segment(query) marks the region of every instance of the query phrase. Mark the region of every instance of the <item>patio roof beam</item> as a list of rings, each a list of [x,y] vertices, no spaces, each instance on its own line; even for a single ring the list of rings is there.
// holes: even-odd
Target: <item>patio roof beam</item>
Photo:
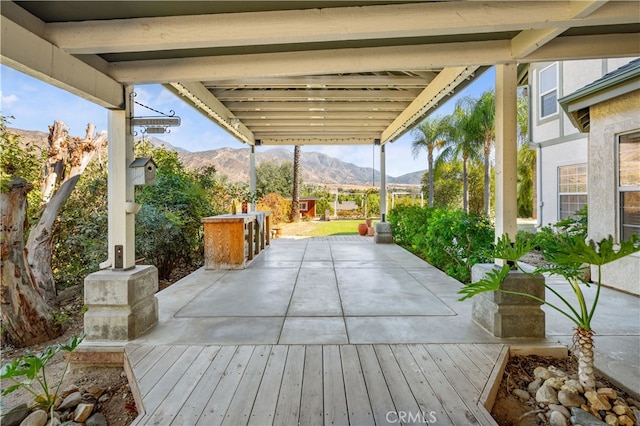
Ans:
[[[410,102],[375,102],[274,102],[229,102],[225,103],[226,107],[235,112],[245,111],[246,112],[299,112],[306,111],[310,113],[341,112],[378,112],[376,111],[390,112],[403,111]]]
[[[307,120],[316,117],[322,117],[323,119],[336,120],[392,120],[396,118],[397,114],[391,111],[350,111],[347,115],[346,111],[321,111],[317,112],[303,111],[241,111],[235,110],[235,115],[246,123],[250,120]]]
[[[347,135],[341,132],[334,134],[326,134],[324,133],[320,136],[315,134],[292,136],[288,134],[280,136],[263,135],[259,135],[260,145],[271,146],[293,146],[298,145],[302,146],[309,145],[373,145],[376,138],[376,134],[364,134],[360,131],[355,135]]]
[[[169,81],[190,81],[211,80],[213,74],[216,80],[253,78],[257,76],[277,77],[366,72],[374,71],[427,70],[464,64],[471,66],[511,63],[515,60],[511,54],[511,40],[484,41],[351,49],[339,49],[261,54],[233,55],[208,57],[114,62],[110,64],[109,74],[120,82],[131,84],[162,83]],[[544,60],[539,58],[550,57],[553,61],[562,56],[565,60],[604,57],[622,57],[638,55],[637,32],[609,35],[558,37],[530,55],[522,58],[522,62]]]
[[[214,89],[259,88],[359,88],[363,87],[376,88],[420,88],[425,86],[434,78],[437,73],[433,72],[428,79],[426,76],[374,75],[338,75],[322,76],[258,78],[239,80],[235,79],[219,81],[204,81],[203,83],[207,88]]]
[[[48,23],[45,27],[46,37],[57,46],[74,54],[97,54],[121,52],[130,52],[298,43],[312,43],[334,41],[437,36],[441,35],[515,31],[525,27],[531,29],[631,23],[634,15],[629,13],[628,2],[614,2],[599,13],[595,13],[581,19],[574,19],[567,1],[543,2],[519,2],[517,6],[511,3],[486,1],[481,3],[465,1],[453,8],[445,2],[347,7],[336,7],[313,9],[159,17]]]
[[[230,133],[241,141],[252,145],[254,141],[253,133],[245,126],[241,123],[235,122],[233,113],[228,109],[207,90],[202,84],[194,82],[178,82],[165,85],[166,88],[183,98],[186,102],[194,107],[200,112],[214,121]]]
[[[404,101],[411,102],[420,91],[416,90],[396,90],[382,89],[364,90],[360,89],[336,90],[299,90],[275,89],[271,90],[251,89],[230,90],[213,90],[214,97],[223,102],[228,101],[249,101],[253,102],[268,101],[323,101],[327,100],[334,101],[387,101]]]
[[[531,53],[561,34],[569,28],[569,26],[559,26],[554,28],[547,28],[531,29],[523,31],[513,38],[512,43],[512,55],[516,58],[521,58]],[[589,1],[570,1],[568,6],[570,11],[570,15],[575,19],[583,19],[605,4],[607,1],[597,0]]]
[[[3,15],[0,22],[1,33],[0,40],[0,62],[26,74],[41,80],[95,103],[103,107],[113,109],[123,109],[125,104],[124,89],[121,84],[40,37]]]
[[[329,120],[319,116],[311,118],[306,118],[298,120],[281,120],[255,119],[243,120],[243,123],[254,130],[258,129],[269,128],[273,129],[282,128],[307,128],[316,126],[326,128],[374,127],[380,127],[382,131],[388,126],[391,120],[357,119]]]

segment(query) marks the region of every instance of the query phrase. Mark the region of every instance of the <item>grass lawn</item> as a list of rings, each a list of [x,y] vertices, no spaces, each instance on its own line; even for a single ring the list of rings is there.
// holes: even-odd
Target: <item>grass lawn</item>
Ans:
[[[358,235],[358,224],[364,223],[364,220],[332,220],[330,221],[319,221],[305,222],[286,224],[282,226],[282,235],[293,235],[310,237],[319,236],[342,235]]]

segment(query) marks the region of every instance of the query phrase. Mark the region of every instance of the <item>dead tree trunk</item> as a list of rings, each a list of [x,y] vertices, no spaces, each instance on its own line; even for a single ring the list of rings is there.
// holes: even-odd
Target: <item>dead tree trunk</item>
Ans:
[[[0,195],[1,226],[2,234],[0,257],[1,280],[0,295],[2,327],[12,344],[16,346],[26,346],[49,340],[58,336],[63,331],[53,318],[51,306],[46,301],[35,280],[26,258],[27,257],[24,246],[24,230],[26,226],[26,218],[27,194],[33,187],[22,178],[14,178]]]
[[[80,177],[99,149],[107,143],[106,131],[96,136],[94,132],[95,127],[91,124],[88,125],[85,138],[81,140],[77,138],[69,138],[67,126],[60,122],[55,122],[54,126],[50,127],[49,141],[50,145],[43,182],[43,209],[39,221],[30,232],[26,246],[28,263],[32,271],[35,280],[48,304],[53,307],[57,305],[57,293],[51,265],[53,228],[57,217]]]

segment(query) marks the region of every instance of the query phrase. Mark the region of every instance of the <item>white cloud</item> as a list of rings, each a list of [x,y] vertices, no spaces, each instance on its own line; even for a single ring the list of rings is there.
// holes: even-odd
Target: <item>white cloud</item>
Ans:
[[[4,93],[0,92],[1,102],[1,103],[3,111],[5,107],[10,107],[14,105],[15,103],[19,101],[19,97],[14,94],[10,94],[5,96]]]

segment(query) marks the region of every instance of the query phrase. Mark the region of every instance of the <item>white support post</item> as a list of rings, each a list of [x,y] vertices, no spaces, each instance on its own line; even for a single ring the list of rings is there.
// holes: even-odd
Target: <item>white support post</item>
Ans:
[[[387,205],[386,177],[386,163],[385,144],[381,144],[380,147],[380,205],[381,221],[386,223]]]
[[[517,92],[517,67],[514,63],[504,65],[496,65],[496,88],[495,103],[496,107],[495,122],[496,133],[495,150],[496,163],[495,172],[496,200],[496,212],[495,225],[496,239],[507,233],[513,241],[517,231]]]
[[[134,214],[128,214],[125,209],[126,203],[134,201],[134,190],[128,166],[134,161],[133,137],[130,124],[130,117],[132,116],[131,97],[132,88],[128,85],[125,89],[125,96],[126,110],[113,110],[109,112],[108,127],[108,224],[109,260],[113,269],[122,270],[127,270],[135,267],[135,223]]]
[[[256,195],[256,164],[255,145],[251,145],[250,150],[250,191],[252,195]],[[251,202],[249,210],[251,211],[255,211],[256,207],[255,203]]]

